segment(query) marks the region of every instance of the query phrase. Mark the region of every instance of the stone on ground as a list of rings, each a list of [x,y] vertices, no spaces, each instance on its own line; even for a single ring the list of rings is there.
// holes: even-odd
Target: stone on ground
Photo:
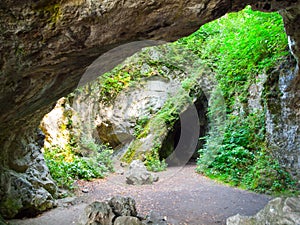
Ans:
[[[116,216],[137,216],[136,205],[136,204],[135,200],[129,197],[115,196],[117,197],[113,197],[109,202],[110,207],[112,208],[113,212]]]
[[[127,184],[136,185],[142,185],[151,184],[154,182],[158,181],[158,177],[149,172],[143,163],[139,160],[135,160],[130,164],[129,169],[126,174],[126,182]]]
[[[117,196],[112,198],[107,202],[94,202],[87,206],[83,214],[79,220],[79,225],[143,225],[140,218],[137,216],[136,205],[135,199],[128,197]]]
[[[100,224],[107,225],[111,225],[113,224],[112,221],[115,215],[114,214],[112,211],[111,207],[105,202],[97,202],[97,201],[92,203],[86,207],[84,213],[80,219],[79,224],[80,225],[89,225],[94,224],[92,225]]]

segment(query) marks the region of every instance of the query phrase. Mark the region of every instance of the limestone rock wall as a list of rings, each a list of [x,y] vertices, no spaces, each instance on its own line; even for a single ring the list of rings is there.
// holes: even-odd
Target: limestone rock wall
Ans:
[[[283,1],[268,0],[264,1],[192,0],[188,1],[174,0],[133,1],[129,0],[120,1],[114,0],[103,1],[93,0],[2,0],[0,4],[0,99],[0,138],[1,148],[0,169],[1,175],[0,200],[1,204],[0,211],[5,217],[12,217],[22,210],[39,211],[53,206],[54,187],[52,181],[47,178],[48,173],[42,158],[34,157],[39,150],[35,131],[45,113],[49,112],[51,104],[74,89],[87,66],[97,57],[113,47],[136,40],[146,39],[163,40],[174,40],[195,31],[200,25],[217,18],[228,12],[240,10],[248,4],[253,4],[255,8],[265,11],[281,10],[285,23],[286,31],[289,37],[291,49],[298,60],[300,52],[299,11],[299,0]],[[300,76],[297,69],[294,76],[290,91],[298,92]],[[36,168],[35,181],[30,178],[29,172],[32,168]],[[18,193],[24,193],[24,190],[30,191],[26,198],[14,193],[14,189]],[[23,178],[24,188],[16,181],[15,177]],[[19,202],[15,205],[11,206],[9,202]],[[294,129],[293,126],[287,126],[287,130]],[[292,100],[298,95],[290,95]],[[44,193],[46,197],[41,197],[40,192]],[[48,182],[52,188],[44,184]],[[292,124],[297,123],[291,118]],[[37,175],[45,173],[43,177]]]
[[[9,218],[19,215],[34,215],[39,212],[52,208],[56,205],[55,198],[57,195],[57,187],[51,177],[48,169],[46,165],[40,148],[43,146],[43,136],[36,126],[36,120],[40,120],[42,118],[31,117],[35,115],[32,115],[22,122],[24,123],[17,130],[13,130],[13,132],[8,132],[6,136],[1,137],[2,150],[1,154],[0,177],[0,212],[4,217]]]
[[[295,60],[290,58],[285,61],[282,65],[271,73],[264,85],[265,90],[266,110],[266,136],[269,147],[272,151],[273,156],[278,159],[281,165],[288,171],[299,181],[298,184],[300,187],[300,100],[300,91],[299,86],[295,88],[295,80],[297,77],[294,70],[295,66]]]

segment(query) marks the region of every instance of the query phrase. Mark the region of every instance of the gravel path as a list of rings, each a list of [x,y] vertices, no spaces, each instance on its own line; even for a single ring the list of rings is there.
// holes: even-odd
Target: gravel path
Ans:
[[[166,217],[168,222],[173,225],[203,225],[224,224],[227,217],[237,214],[246,215],[252,215],[264,207],[266,203],[270,200],[270,197],[249,192],[225,186],[211,180],[194,172],[196,165],[190,164],[182,168],[171,167],[164,172],[159,173],[160,179],[155,185],[133,186],[125,184],[125,177],[117,173],[112,175],[105,179],[92,182],[79,182],[80,190],[88,191],[88,193],[79,192],[76,200],[72,199],[66,199],[61,202],[59,207],[43,214],[36,218],[19,220],[14,220],[8,221],[13,225],[68,225],[75,224],[87,204],[97,200],[105,200],[116,195],[131,196],[136,200],[138,212],[142,215],[146,215],[151,211],[157,212],[161,215]]]

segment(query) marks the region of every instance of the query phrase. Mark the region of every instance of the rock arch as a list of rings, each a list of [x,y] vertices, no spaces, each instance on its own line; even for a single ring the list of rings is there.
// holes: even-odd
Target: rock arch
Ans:
[[[136,40],[146,39],[163,40],[174,40],[191,33],[204,23],[220,17],[226,13],[243,9],[246,5],[251,4],[256,9],[264,11],[275,11],[279,10],[284,20],[291,50],[298,61],[298,65],[289,82],[289,95],[295,106],[290,109],[297,120],[289,121],[291,127],[299,129],[297,118],[299,118],[299,93],[300,77],[299,72],[300,40],[300,0],[283,1],[267,0],[262,1],[196,0],[187,1],[171,0],[135,1],[131,0],[123,1],[110,0],[103,2],[92,0],[41,0],[37,2],[32,0],[21,1],[5,0],[0,3],[0,58],[1,76],[0,85],[1,89],[0,104],[0,139],[1,147],[0,170],[0,212],[5,217],[10,218],[25,210],[34,212],[53,207],[56,188],[53,182],[48,177],[48,170],[39,154],[40,149],[36,128],[43,115],[49,111],[56,100],[73,90],[87,66],[97,57],[113,47]],[[294,160],[294,167],[300,169],[300,157]],[[299,150],[298,139],[293,151]],[[26,196],[22,193],[26,190]]]

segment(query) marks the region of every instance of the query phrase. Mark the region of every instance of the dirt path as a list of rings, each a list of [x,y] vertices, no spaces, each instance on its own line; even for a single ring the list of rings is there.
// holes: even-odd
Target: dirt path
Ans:
[[[124,176],[116,174],[111,175],[109,178],[92,182],[85,182],[79,183],[82,189],[88,190],[88,194],[80,193],[75,202],[68,203],[66,199],[60,207],[43,214],[36,218],[19,220],[14,220],[8,221],[13,225],[70,225],[76,223],[85,206],[95,200],[105,200],[116,195],[131,196],[136,200],[137,204],[138,212],[143,215],[148,214],[151,210],[159,213],[167,218],[167,221],[174,225],[201,225],[224,224],[227,217],[234,215],[238,213],[244,215],[253,215],[262,208],[271,198],[264,195],[260,195],[222,185],[208,179],[194,172],[196,166],[191,164],[181,168],[168,168],[168,170],[159,174],[160,180],[153,185],[137,186],[126,185]]]

